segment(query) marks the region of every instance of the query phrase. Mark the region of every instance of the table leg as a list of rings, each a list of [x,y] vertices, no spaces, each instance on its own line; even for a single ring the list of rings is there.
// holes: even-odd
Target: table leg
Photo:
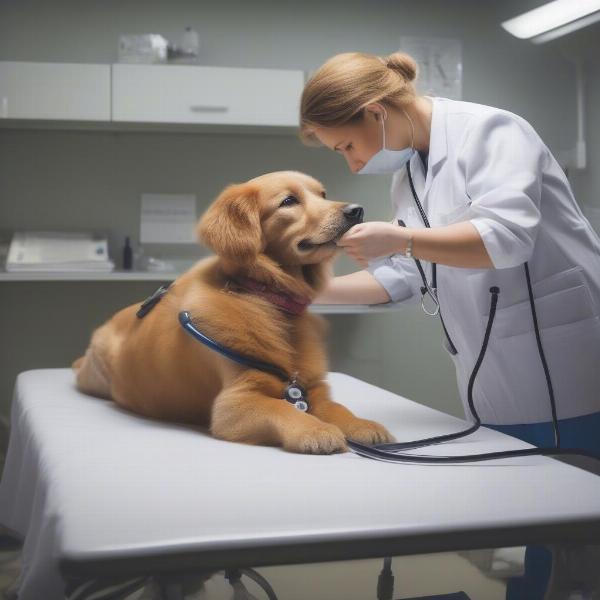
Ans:
[[[161,580],[159,586],[160,584],[160,595],[161,600],[185,600],[185,596],[183,592],[183,586],[181,582],[175,581],[167,581]]]
[[[600,600],[600,545],[553,544],[547,546],[552,553],[552,569],[546,593],[544,600]]]

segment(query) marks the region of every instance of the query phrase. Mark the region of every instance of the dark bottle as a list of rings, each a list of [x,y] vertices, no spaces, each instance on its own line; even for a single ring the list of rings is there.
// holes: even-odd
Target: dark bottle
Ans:
[[[131,270],[132,268],[133,257],[132,256],[132,249],[130,243],[130,238],[127,236],[125,239],[125,244],[123,250],[123,270]]]

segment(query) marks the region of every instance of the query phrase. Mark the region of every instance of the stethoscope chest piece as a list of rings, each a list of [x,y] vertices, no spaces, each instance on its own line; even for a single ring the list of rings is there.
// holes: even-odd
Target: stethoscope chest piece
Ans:
[[[293,381],[284,389],[284,399],[292,404],[299,410],[305,413],[308,409],[307,395],[305,389],[294,381]]]
[[[429,316],[437,316],[440,311],[439,302],[437,298],[437,290],[431,288],[423,287],[421,289],[422,294],[421,301],[421,307],[424,313]],[[426,297],[429,297],[429,301],[426,300]]]

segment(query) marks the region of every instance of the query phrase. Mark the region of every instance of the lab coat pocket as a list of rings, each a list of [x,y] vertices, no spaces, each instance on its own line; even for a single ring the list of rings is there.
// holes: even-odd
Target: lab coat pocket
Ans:
[[[503,338],[527,332],[533,331],[533,320],[524,271],[522,267],[496,271],[490,269],[469,276],[469,282],[482,318],[482,324],[484,328],[489,314],[489,295],[487,291],[492,286],[499,286],[500,294],[492,331],[492,335],[497,338]],[[540,328],[546,328],[578,321],[598,315],[582,267],[574,266],[547,276],[532,285],[535,301],[536,314]]]
[[[559,418],[569,418],[600,410],[600,398],[598,391],[600,384],[600,316],[595,316],[577,321],[544,328],[539,332],[555,396]],[[535,333],[531,331],[489,341],[495,366],[502,375],[501,384],[508,387],[506,397],[514,399],[515,422],[530,422],[550,420],[549,392],[537,345]]]
[[[535,298],[535,309],[538,325],[540,330],[576,323],[594,316],[593,302],[588,287],[584,284],[557,291]],[[533,316],[529,299],[504,308],[497,309],[492,327],[492,335],[496,338],[505,338],[533,331],[534,327]]]

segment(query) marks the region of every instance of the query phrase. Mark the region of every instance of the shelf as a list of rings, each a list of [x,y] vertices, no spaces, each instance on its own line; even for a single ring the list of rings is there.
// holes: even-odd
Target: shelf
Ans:
[[[2,270],[0,273],[0,282],[9,281],[105,281],[169,281],[174,279],[180,274],[175,272],[128,271],[117,270],[109,272],[58,271],[50,272],[45,271],[19,272],[10,272]]]
[[[124,133],[134,132],[139,133],[179,133],[202,134],[237,135],[245,134],[271,136],[298,136],[298,127],[279,125],[262,125],[179,123],[144,123],[108,121],[104,122],[42,119],[18,119],[0,118],[0,129],[13,130],[46,130],[69,131],[96,131],[101,132]]]
[[[71,281],[173,281],[180,273],[171,272],[125,271],[102,272],[98,273],[88,272],[15,272],[0,271],[0,282],[29,282],[44,281],[48,282]],[[310,312],[321,314],[363,314],[382,313],[399,310],[401,303],[388,303],[379,305],[345,304],[314,304],[309,307]]]
[[[367,314],[393,312],[401,309],[401,303],[395,303],[389,302],[389,303],[377,305],[349,304],[314,304],[309,307],[310,312],[321,314]]]

